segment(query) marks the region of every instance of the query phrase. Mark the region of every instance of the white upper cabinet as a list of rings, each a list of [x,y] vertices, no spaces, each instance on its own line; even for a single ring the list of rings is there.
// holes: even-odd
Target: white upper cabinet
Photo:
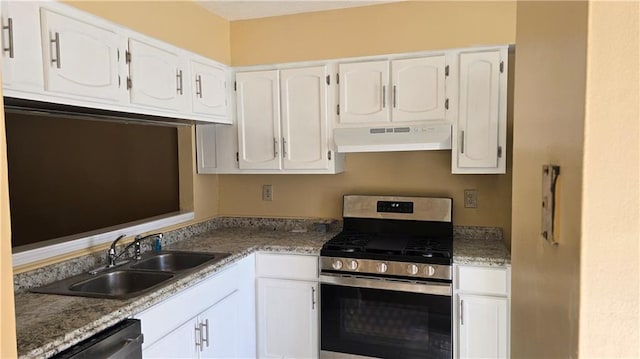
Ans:
[[[240,73],[236,73],[237,99],[237,110],[239,153],[239,165],[241,169],[280,169],[280,152],[281,146],[279,93],[278,88],[278,71],[274,70],[260,71]]]
[[[397,122],[421,121],[430,120],[444,120],[446,99],[445,88],[445,77],[446,63],[444,55],[419,58],[394,60],[391,62],[392,80],[391,100],[392,106],[392,121]]]
[[[110,101],[119,101],[122,97],[120,89],[121,83],[119,76],[119,46],[122,38],[112,29],[101,27],[43,8],[41,12],[42,30],[42,42],[45,82],[45,90],[68,95],[74,95]]]
[[[130,38],[127,59],[129,66],[129,81],[130,101],[134,104],[148,106],[166,110],[179,111],[186,111],[188,107],[187,96],[190,92],[188,73],[183,59],[181,59],[176,48],[165,46],[154,41]]]
[[[453,162],[453,173],[504,173],[506,166],[506,109],[507,75],[506,71],[507,57],[507,48],[472,52],[460,52],[459,57],[459,92],[457,121],[454,127]]]
[[[389,110],[387,96],[389,81],[389,61],[377,61],[339,64],[339,124],[385,123],[389,121]]]
[[[282,70],[280,76],[280,85],[282,109],[282,131],[283,169],[323,169],[329,166],[329,152],[327,136],[328,128],[327,105],[327,76],[326,65],[307,68]]]
[[[3,89],[12,89],[28,91],[43,91],[43,73],[40,28],[40,2],[32,1],[2,1],[1,5],[2,19],[2,52],[3,56],[2,71]]]
[[[191,69],[190,73],[191,79],[190,83],[192,88],[192,108],[193,112],[201,115],[217,117],[228,120],[227,77],[228,72],[223,67],[214,65],[204,60],[191,60],[190,65]]]
[[[339,125],[345,126],[398,123],[408,123],[420,121],[446,121],[446,108],[447,104],[446,85],[446,75],[447,63],[445,54],[435,54],[437,55],[412,58],[339,64],[339,71],[340,80],[339,89],[339,114],[338,119]]]
[[[252,170],[256,173],[306,173],[334,173],[342,171],[342,156],[335,156],[330,136],[329,103],[329,71],[327,65],[293,68],[278,70],[236,72],[236,100],[237,112],[239,167],[241,171]]]

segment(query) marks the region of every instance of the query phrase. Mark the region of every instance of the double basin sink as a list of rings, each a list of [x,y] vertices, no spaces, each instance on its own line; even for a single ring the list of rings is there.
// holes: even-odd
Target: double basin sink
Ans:
[[[177,251],[164,251],[159,253],[145,254],[140,260],[130,260],[124,264],[79,275],[65,279],[40,287],[32,289],[31,292],[114,299],[129,299],[148,292],[192,273],[207,265],[217,262],[229,256],[229,253],[186,252]]]

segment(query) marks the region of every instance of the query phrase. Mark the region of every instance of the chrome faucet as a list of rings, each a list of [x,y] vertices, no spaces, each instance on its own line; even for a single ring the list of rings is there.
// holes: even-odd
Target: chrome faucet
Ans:
[[[120,254],[116,254],[116,244],[127,235],[121,235],[116,238],[111,244],[108,250],[107,255],[107,266],[103,269],[113,268],[118,264],[117,259],[128,251],[131,246],[134,246],[134,259],[137,260],[141,259],[141,241],[148,238],[157,238],[161,240],[163,237],[163,233],[150,234],[152,235],[142,236],[138,235],[135,237],[133,242],[129,244],[124,248]],[[92,274],[95,274],[103,270],[102,269],[98,269],[88,272]]]
[[[143,237],[139,235],[137,235],[134,239],[134,259],[138,260],[141,259],[141,241],[150,238],[156,238],[162,241],[163,235],[162,233],[156,233],[154,234],[147,235]]]
[[[115,266],[116,264],[116,259],[120,256],[116,254],[116,245],[119,241],[125,237],[125,235],[124,234],[119,236],[112,242],[108,251],[107,258],[107,267],[110,268]],[[122,255],[126,250],[119,254]]]

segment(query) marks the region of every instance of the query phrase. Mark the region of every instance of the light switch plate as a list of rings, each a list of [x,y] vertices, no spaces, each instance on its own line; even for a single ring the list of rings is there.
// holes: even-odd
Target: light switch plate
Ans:
[[[557,244],[557,239],[554,230],[556,195],[556,186],[558,177],[560,173],[560,166],[550,165],[543,165],[542,172],[542,209],[541,232],[542,238],[553,244]]]

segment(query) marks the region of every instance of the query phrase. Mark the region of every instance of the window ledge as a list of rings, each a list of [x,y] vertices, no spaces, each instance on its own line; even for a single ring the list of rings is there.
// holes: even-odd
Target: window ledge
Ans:
[[[93,247],[112,242],[117,236],[122,235],[132,236],[164,228],[189,221],[195,218],[194,212],[180,212],[129,223],[119,226],[107,228],[106,230],[94,231],[77,236],[62,237],[51,242],[57,242],[43,247],[33,248],[26,248],[12,255],[13,268],[52,258],[76,251],[89,249]]]

